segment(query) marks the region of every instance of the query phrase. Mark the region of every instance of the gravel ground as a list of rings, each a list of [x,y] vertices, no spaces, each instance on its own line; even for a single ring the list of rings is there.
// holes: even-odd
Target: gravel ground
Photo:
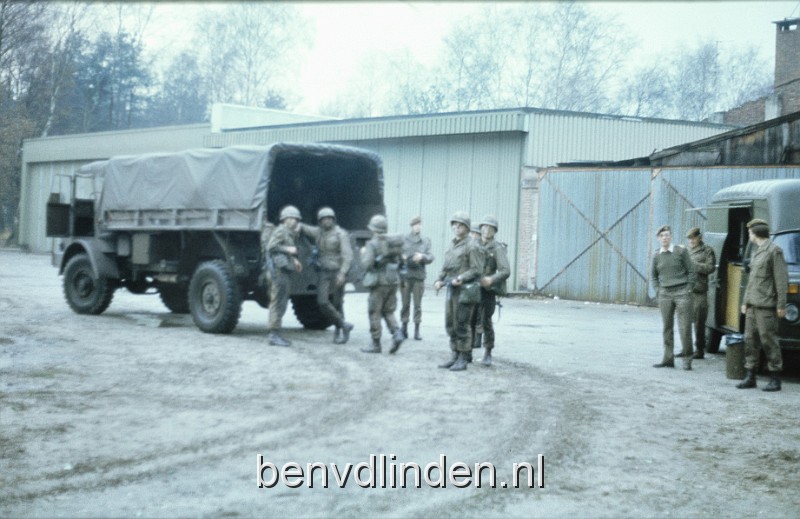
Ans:
[[[356,327],[348,345],[332,345],[330,332],[305,331],[290,314],[284,322],[292,348],[271,347],[265,341],[267,312],[252,302],[245,303],[240,324],[230,336],[202,334],[188,316],[170,314],[155,295],[137,296],[119,289],[109,309],[99,317],[73,314],[63,299],[61,281],[47,256],[0,251],[0,516],[313,516],[718,517],[799,517],[800,509],[800,437],[798,415],[800,392],[796,359],[788,357],[783,392],[739,391],[725,375],[725,354],[695,361],[692,372],[649,367],[660,359],[660,319],[657,309],[542,299],[506,298],[498,324],[494,367],[471,365],[466,372],[452,373],[435,366],[449,356],[443,324],[444,297],[425,292],[421,341],[406,341],[397,354],[366,355],[358,350],[369,342],[365,294],[347,294],[344,308]],[[495,464],[498,488],[469,486],[423,487],[389,488],[360,488],[352,474],[345,488],[337,487],[331,467],[328,489],[316,478],[314,487],[258,486],[257,454],[280,468],[287,463],[359,464],[384,454],[394,464],[454,462]],[[510,482],[513,463],[528,462],[535,466],[542,455],[544,487],[501,488],[500,481]]]

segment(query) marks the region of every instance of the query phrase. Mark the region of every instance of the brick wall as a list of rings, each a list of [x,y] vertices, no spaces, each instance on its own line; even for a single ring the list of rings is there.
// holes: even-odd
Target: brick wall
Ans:
[[[514,289],[528,291],[535,289],[536,271],[536,262],[538,218],[538,208],[539,184],[538,171],[534,168],[523,168],[521,174],[520,207],[518,245],[517,278],[517,285]]]
[[[780,22],[776,22],[776,52],[774,85],[776,89],[782,85],[800,79],[800,19],[793,19]]]
[[[747,126],[759,123],[765,121],[765,106],[766,98],[764,97],[745,103],[724,113],[724,123],[736,125]]]

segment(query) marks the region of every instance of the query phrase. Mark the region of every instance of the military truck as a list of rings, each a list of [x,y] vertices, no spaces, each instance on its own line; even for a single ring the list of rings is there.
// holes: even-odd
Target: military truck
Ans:
[[[703,240],[714,249],[718,263],[716,271],[709,277],[708,352],[718,352],[722,335],[733,333],[744,333],[744,316],[739,312],[747,282],[750,259],[755,246],[749,241],[746,223],[754,218],[761,218],[769,223],[771,239],[783,249],[789,275],[786,315],[779,323],[779,340],[783,350],[800,350],[800,209],[800,179],[764,180],[734,185],[719,191],[713,196],[708,211],[708,221]]]
[[[123,287],[135,294],[158,293],[165,306],[174,313],[191,313],[195,326],[208,333],[230,333],[237,325],[243,300],[252,300],[266,308],[269,303],[269,285],[261,244],[262,229],[268,232],[277,225],[280,209],[289,204],[299,207],[305,223],[316,225],[317,210],[325,205],[335,210],[338,224],[349,231],[356,256],[347,281],[361,291],[358,250],[371,234],[366,227],[373,214],[384,214],[382,161],[375,153],[351,147],[319,144],[280,143],[269,146],[246,146],[117,157],[87,164],[68,177],[55,177],[47,207],[47,236],[57,238],[51,262],[63,276],[64,296],[72,310],[81,314],[100,314],[107,309],[116,290]],[[318,272],[307,263],[301,274],[292,276],[291,298],[297,319],[307,328],[324,329],[331,324],[318,310],[315,293]],[[298,242],[299,258],[307,262],[314,244],[301,238]]]

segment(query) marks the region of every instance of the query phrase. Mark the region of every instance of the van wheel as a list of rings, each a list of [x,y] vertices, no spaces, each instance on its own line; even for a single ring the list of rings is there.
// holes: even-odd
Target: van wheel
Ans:
[[[64,272],[64,292],[66,300],[73,311],[79,314],[85,314],[98,315],[105,311],[112,301],[115,287],[107,278],[96,278],[89,257],[85,254],[78,254],[69,260]]]
[[[190,309],[188,299],[188,289],[184,287],[167,285],[168,286],[159,286],[159,292],[160,298],[163,303],[172,313],[179,314],[186,314],[190,313]]]
[[[316,300],[316,295],[303,295],[301,296],[292,296],[291,298],[295,315],[300,322],[305,328],[313,330],[324,330],[334,323],[322,313]]]
[[[721,332],[711,328],[707,328],[707,353],[718,353],[722,336]]]
[[[230,269],[226,263],[220,260],[215,260],[202,263],[198,266],[193,275],[189,286],[188,297],[189,310],[197,327],[205,333],[230,333],[236,326],[240,317],[242,301],[240,289]]]

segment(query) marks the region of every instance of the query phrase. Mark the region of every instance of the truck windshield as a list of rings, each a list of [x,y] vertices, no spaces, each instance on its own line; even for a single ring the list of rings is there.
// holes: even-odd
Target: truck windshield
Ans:
[[[783,249],[785,260],[787,264],[796,264],[800,263],[800,232],[791,232],[775,235],[773,238],[774,243]]]

